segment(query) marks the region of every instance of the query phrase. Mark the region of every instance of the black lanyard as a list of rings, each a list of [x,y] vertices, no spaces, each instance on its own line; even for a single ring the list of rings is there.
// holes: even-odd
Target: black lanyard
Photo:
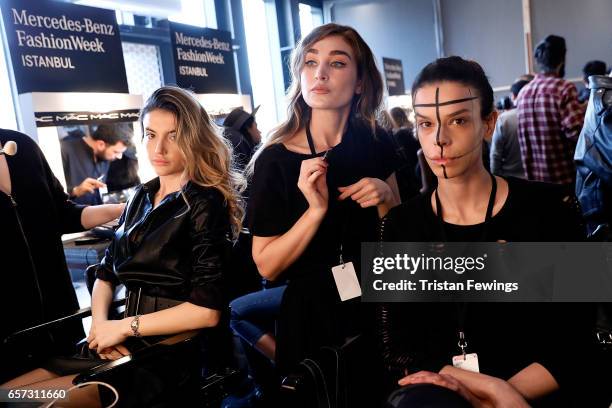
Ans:
[[[468,344],[465,335],[465,323],[468,305],[464,301],[458,304],[457,312],[458,330],[458,346],[464,356]],[[494,175],[489,173],[492,181],[492,187],[489,199],[482,233],[481,242],[485,241],[487,237],[489,223],[491,219],[497,190],[497,183]],[[437,212],[437,217],[441,236],[443,242],[447,242],[447,239],[445,231],[441,204],[438,193],[437,187],[435,191],[435,196]]]
[[[344,265],[343,252],[343,245],[344,237],[346,237],[348,228],[347,215],[347,211],[341,211],[342,216],[341,229],[340,243],[339,248],[339,263]],[[310,119],[306,119],[305,128],[307,140],[311,153],[312,158],[319,156],[316,151],[314,143],[310,129]],[[328,155],[331,151],[331,149],[325,152],[323,158],[329,162],[329,158]]]
[[[317,155],[313,139],[311,134],[310,127],[310,121],[311,120],[307,119],[305,125],[306,135],[308,144],[313,158],[317,156]]]

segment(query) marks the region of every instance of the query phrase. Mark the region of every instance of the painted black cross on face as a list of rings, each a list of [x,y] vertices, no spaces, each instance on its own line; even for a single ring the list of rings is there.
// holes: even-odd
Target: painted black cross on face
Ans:
[[[417,134],[426,159],[429,165],[438,178],[453,178],[464,174],[470,170],[482,165],[482,151],[481,147],[484,137],[490,126],[488,122],[481,119],[479,97],[473,89],[458,82],[441,82],[426,85],[418,89],[413,100],[417,124]]]

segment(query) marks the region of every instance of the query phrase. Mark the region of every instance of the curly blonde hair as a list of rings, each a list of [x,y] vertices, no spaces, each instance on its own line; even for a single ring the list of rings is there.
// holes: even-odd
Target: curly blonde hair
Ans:
[[[176,134],[176,142],[185,162],[184,176],[196,184],[206,187],[214,187],[222,193],[228,207],[234,240],[238,235],[241,229],[244,212],[242,199],[240,193],[245,189],[246,183],[244,178],[234,167],[231,145],[221,135],[220,131],[212,121],[206,111],[191,92],[175,86],[163,86],[154,91],[147,100],[140,113],[141,128],[144,116],[148,113],[157,109],[165,110],[174,114],[177,123]]]

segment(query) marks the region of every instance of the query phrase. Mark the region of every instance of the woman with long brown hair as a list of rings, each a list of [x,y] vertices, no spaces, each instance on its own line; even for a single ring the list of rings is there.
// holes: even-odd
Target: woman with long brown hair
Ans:
[[[361,328],[353,326],[358,319],[347,319],[340,316],[357,313],[359,290],[354,287],[337,286],[331,268],[340,267],[337,278],[357,282],[360,242],[375,240],[379,217],[399,202],[394,173],[395,158],[393,148],[387,134],[375,125],[375,117],[383,96],[382,80],[370,48],[353,28],[334,24],[327,24],[316,28],[302,40],[293,52],[291,65],[292,83],[289,92],[288,119],[275,129],[251,161],[252,185],[249,205],[250,227],[253,238],[252,253],[260,274],[276,287],[247,295],[232,302],[232,328],[248,343],[276,362],[281,373],[289,371],[303,358],[314,353],[320,346],[340,344],[348,334],[358,332]],[[272,322],[278,317],[276,334]]]
[[[232,168],[230,148],[214,127],[207,113],[191,93],[177,87],[165,86],[155,91],[147,101],[140,115],[149,160],[158,176],[140,187],[127,205],[113,240],[97,270],[92,297],[92,325],[87,340],[90,354],[80,357],[91,361],[91,366],[120,358],[168,335],[217,326],[226,306],[224,277],[231,240],[236,237],[241,227],[242,211],[238,192],[245,182]],[[180,395],[163,395],[170,390],[176,390],[177,384],[167,384],[162,381],[185,382],[190,369],[202,362],[196,350],[190,349],[180,354],[154,360],[164,366],[163,381],[155,367],[139,366],[138,372],[123,376],[112,386],[118,387],[120,402],[126,405],[151,406],[169,397],[177,402]],[[4,384],[2,388],[69,388],[77,372],[65,361],[55,362],[44,368],[40,368]],[[108,320],[108,310],[114,295],[115,286],[125,284],[127,296],[125,318],[117,320]],[[70,395],[70,402],[81,407],[99,404],[96,387],[86,387]]]

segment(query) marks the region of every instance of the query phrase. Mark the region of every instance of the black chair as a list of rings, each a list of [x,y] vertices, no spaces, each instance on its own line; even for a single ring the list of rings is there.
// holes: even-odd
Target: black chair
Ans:
[[[147,362],[175,352],[183,347],[187,347],[196,341],[198,334],[205,333],[207,329],[179,333],[139,350],[135,351],[130,355],[98,365],[79,374],[73,381],[75,385],[91,381],[109,382],[109,378],[128,372],[132,369],[136,369]],[[219,407],[222,399],[226,397],[236,388],[240,378],[240,373],[232,367],[225,367],[212,372],[206,372],[206,376],[198,375],[197,380],[183,384],[181,389],[168,389],[167,404],[162,402],[159,406],[177,406],[180,400],[193,404],[193,400],[199,400],[202,407]],[[91,307],[81,309],[70,315],[15,332],[4,339],[5,346],[10,346],[29,336],[33,336],[45,330],[77,319],[81,319],[91,316]],[[111,309],[117,311],[120,307],[125,305],[125,299],[112,301]],[[207,371],[202,367],[197,367],[200,373]],[[120,406],[130,406],[132,405],[121,402]]]
[[[311,408],[344,408],[360,406],[374,407],[381,405],[380,394],[380,378],[375,374],[379,368],[372,356],[373,345],[368,335],[359,334],[345,339],[344,343],[339,346],[324,346],[316,353],[300,362],[290,375],[281,378],[281,387],[280,400],[284,406]]]

